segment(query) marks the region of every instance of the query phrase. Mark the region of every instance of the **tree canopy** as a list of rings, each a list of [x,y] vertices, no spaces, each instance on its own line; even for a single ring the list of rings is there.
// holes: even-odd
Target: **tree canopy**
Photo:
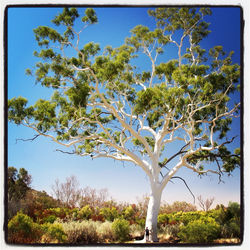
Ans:
[[[207,8],[159,8],[148,12],[156,20],[156,28],[151,31],[148,27],[141,25],[136,26],[131,32],[131,37],[126,38],[125,44],[115,49],[108,45],[101,54],[99,45],[92,42],[82,45],[80,41],[80,35],[88,26],[97,22],[97,17],[94,10],[90,8],[86,9],[85,14],[82,18],[83,27],[76,31],[73,24],[79,16],[78,10],[74,8],[65,8],[62,13],[55,17],[52,21],[56,27],[61,27],[60,32],[51,27],[41,26],[34,30],[36,40],[41,48],[39,52],[35,51],[34,55],[40,59],[33,73],[29,68],[26,73],[33,75],[42,86],[55,90],[50,100],[39,99],[34,105],[27,107],[28,100],[22,97],[14,98],[9,101],[9,120],[32,128],[40,135],[48,136],[61,145],[74,147],[72,152],[81,155],[104,156],[116,159],[132,161],[138,165],[146,165],[138,158],[145,153],[151,158],[156,150],[161,156],[170,141],[178,140],[183,143],[178,153],[167,159],[163,158],[158,162],[161,167],[169,164],[176,156],[186,154],[185,166],[203,174],[203,168],[197,169],[192,167],[200,161],[210,161],[218,163],[219,172],[225,171],[229,172],[239,165],[239,149],[231,153],[226,146],[235,138],[222,142],[229,130],[232,119],[239,110],[239,103],[229,110],[230,96],[236,89],[240,74],[240,66],[232,63],[233,50],[229,53],[224,52],[222,46],[216,46],[207,51],[201,48],[199,44],[210,32],[208,23],[204,21],[205,16],[211,14],[211,10]],[[151,69],[140,72],[133,63],[133,59],[142,55],[143,52],[151,62]],[[178,47],[178,57],[168,61],[157,61],[158,57],[166,52],[170,42]],[[130,148],[137,149],[136,157],[132,157]],[[75,52],[75,56],[68,56],[68,51],[73,48]],[[223,162],[222,166],[219,161]]]

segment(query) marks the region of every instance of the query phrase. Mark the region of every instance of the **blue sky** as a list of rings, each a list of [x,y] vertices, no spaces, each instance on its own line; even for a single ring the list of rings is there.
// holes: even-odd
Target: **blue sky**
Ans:
[[[32,138],[34,134],[33,130],[12,124],[8,124],[8,165],[18,168],[24,167],[33,177],[32,187],[38,190],[44,190],[50,194],[52,185],[57,177],[61,182],[71,175],[76,175],[82,187],[89,186],[97,189],[107,188],[111,196],[117,200],[135,202],[137,197],[141,198],[145,193],[149,193],[149,184],[145,174],[140,168],[133,165],[122,163],[108,159],[92,159],[55,152],[58,146],[46,138],[39,138],[32,142],[16,142],[16,138]],[[35,80],[31,77],[25,75],[25,70],[35,65],[37,58],[33,57],[33,51],[38,50],[34,36],[33,29],[41,25],[51,25],[51,19],[61,11],[57,8],[8,8],[8,98],[23,96],[29,100],[30,105],[40,98],[48,99],[51,93],[48,89],[35,85]],[[99,23],[87,29],[82,41],[84,43],[92,41],[99,43],[102,49],[105,45],[120,46],[129,35],[132,28],[139,24],[147,25],[153,27],[152,18],[147,16],[147,8],[95,8],[98,17]],[[212,32],[201,45],[207,49],[217,45],[223,45],[225,51],[235,50],[233,58],[234,62],[240,63],[240,8],[212,8],[213,15],[206,20],[211,23],[210,28]],[[215,203],[222,203],[226,204],[230,201],[240,201],[240,172],[237,168],[231,177],[223,176],[224,183],[218,184],[218,176],[208,176],[201,179],[188,170],[182,169],[178,175],[184,177],[192,191],[197,196],[201,195],[205,198],[215,197]],[[175,200],[193,202],[193,198],[180,180],[167,184],[161,200],[171,203]],[[239,119],[232,124],[231,134],[239,134],[240,128],[240,123]],[[78,13],[83,13],[85,9],[81,8]],[[239,136],[234,144],[239,144]]]

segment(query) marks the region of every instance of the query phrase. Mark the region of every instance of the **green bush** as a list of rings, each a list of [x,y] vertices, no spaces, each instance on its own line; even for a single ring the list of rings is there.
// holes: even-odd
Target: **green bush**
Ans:
[[[66,234],[65,233],[61,224],[57,223],[53,224],[47,223],[42,225],[42,228],[44,232],[44,234],[42,238],[42,243],[62,243],[66,242],[67,238]]]
[[[122,215],[123,213],[123,218],[127,220],[132,220],[134,219],[135,211],[131,205],[129,206],[124,209]]]
[[[137,224],[143,228],[145,228],[145,219],[143,218],[136,218],[136,224]]]
[[[169,215],[165,213],[163,214],[159,214],[158,217],[158,227],[160,227],[160,225],[164,225],[168,224],[169,220]]]
[[[113,222],[118,216],[118,212],[116,208],[114,207],[110,208],[108,207],[104,207],[100,209],[100,215],[102,215],[105,219],[106,220]]]
[[[11,243],[38,243],[42,234],[42,230],[39,224],[33,222],[33,221],[29,216],[22,213],[23,212],[18,212],[16,216],[15,216],[9,221],[8,226],[8,241]]]
[[[240,227],[239,223],[236,222],[236,221],[232,221],[228,223],[223,225],[222,228],[221,233],[221,237],[224,238],[239,238],[240,236]]]
[[[57,218],[55,215],[49,215],[48,217],[44,218],[43,222],[44,220],[44,223],[52,223],[50,224],[54,223]]]
[[[130,229],[129,226],[129,222],[124,219],[115,219],[113,223],[112,224],[112,230],[115,236],[116,240],[120,241],[121,242],[125,241],[129,239],[129,233]]]
[[[220,226],[213,218],[207,217],[209,218],[202,218],[198,220],[192,221],[194,222],[189,222],[186,226],[184,225],[180,227],[180,231],[178,234],[182,242],[187,243],[210,243],[214,240],[218,238],[220,234]]]
[[[186,225],[190,222],[195,221],[193,220],[198,220],[203,217],[206,217],[206,212],[202,211],[198,211],[184,212],[180,211],[180,212],[173,213],[169,215],[169,223],[176,222],[181,222],[185,224]]]
[[[93,212],[90,207],[91,206],[87,205],[83,207],[82,207],[78,214],[78,216],[81,220],[82,219],[88,220],[91,216],[93,213]]]

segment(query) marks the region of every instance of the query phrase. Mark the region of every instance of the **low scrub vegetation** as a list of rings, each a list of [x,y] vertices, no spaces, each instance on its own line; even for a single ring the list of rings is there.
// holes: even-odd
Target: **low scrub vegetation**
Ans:
[[[106,209],[92,208],[90,206],[81,208],[53,208],[42,211],[36,211],[34,219],[22,212],[19,212],[8,221],[8,239],[9,243],[19,243],[32,244],[36,243],[69,244],[83,244],[116,243],[122,243],[135,240],[142,239],[144,234],[144,224],[136,222],[141,220],[139,216],[136,212],[137,206],[130,205],[119,211],[117,208]],[[161,242],[167,242],[200,244],[209,244],[215,242],[215,240],[232,238],[236,239],[240,238],[240,207],[238,203],[229,203],[228,207],[219,206],[215,209],[207,211],[175,212],[167,214],[160,214],[158,217],[158,234]],[[109,216],[103,216],[103,211],[109,211]],[[125,212],[130,210],[130,213]]]
[[[55,199],[51,197],[45,192],[41,192],[34,190],[29,187],[30,177],[25,169],[20,170],[25,177],[26,183],[22,182],[13,182],[14,178],[10,179],[10,184],[8,190],[8,220],[7,237],[8,243],[15,244],[34,244],[38,243],[57,244],[68,244],[83,245],[87,244],[120,243],[132,242],[143,239],[145,227],[145,222],[148,200],[146,196],[136,204],[120,203],[108,198],[107,190],[103,189],[99,191],[91,188],[85,188],[78,200],[74,199],[75,202],[66,203],[59,199]],[[205,209],[199,212],[194,205],[186,202],[177,201],[172,204],[162,204],[158,218],[158,236],[160,242],[172,243],[210,244],[219,242],[226,243],[231,242],[236,243],[240,243],[240,205],[235,202],[230,202],[227,207],[219,205],[214,209]],[[18,172],[15,168],[9,167],[9,177]],[[72,176],[68,181],[75,180]],[[56,186],[60,187],[59,182]],[[60,196],[64,197],[62,192]]]

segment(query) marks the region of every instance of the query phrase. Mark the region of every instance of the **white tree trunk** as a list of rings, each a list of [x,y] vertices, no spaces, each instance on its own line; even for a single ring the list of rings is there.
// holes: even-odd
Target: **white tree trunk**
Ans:
[[[152,185],[151,183],[151,193],[149,198],[149,202],[147,212],[146,223],[145,227],[148,227],[149,231],[150,229],[149,241],[154,242],[158,242],[157,231],[157,220],[160,207],[160,206],[162,191],[158,185]],[[144,236],[144,240],[146,240],[146,233]]]

